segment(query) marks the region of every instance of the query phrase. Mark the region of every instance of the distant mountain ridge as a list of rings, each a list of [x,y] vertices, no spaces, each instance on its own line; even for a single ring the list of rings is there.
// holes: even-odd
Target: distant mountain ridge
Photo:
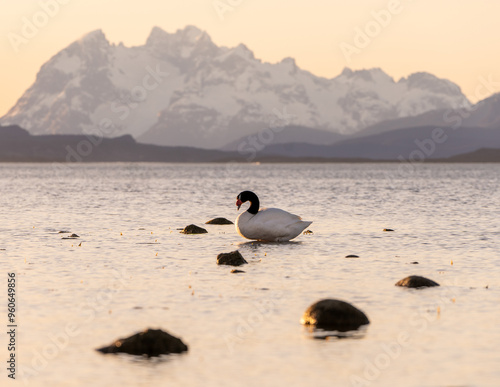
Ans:
[[[458,128],[461,127],[471,127],[497,129],[500,128],[500,93],[497,93],[473,105],[466,106],[459,109],[442,109],[426,112],[416,116],[399,118],[378,123],[368,127],[356,133],[354,137],[362,137],[400,129],[425,126],[446,127]]]
[[[299,126],[290,125],[285,127],[268,128],[237,139],[220,148],[221,150],[238,151],[244,152],[251,148],[258,152],[265,151],[266,147],[281,144],[296,143],[318,145],[322,145],[326,144],[330,145],[349,138],[347,136],[323,130],[315,129]]]
[[[363,152],[362,148],[366,143],[357,144],[355,142],[349,146],[327,146],[308,144],[274,144],[266,148],[266,152],[257,152],[250,160],[245,152],[224,151],[187,147],[169,147],[137,143],[129,134],[116,138],[93,138],[81,135],[46,135],[34,136],[18,126],[0,127],[0,162],[56,162],[63,163],[86,162],[249,162],[375,162],[385,161],[400,162],[407,159],[403,153],[417,150],[430,157],[409,159],[413,162],[500,162],[500,137],[491,141],[497,148],[483,147],[474,151],[457,153],[467,148],[456,147],[456,139],[442,149],[435,145],[432,154],[427,153],[433,146],[424,141],[422,147],[408,146],[405,136],[393,138],[391,152],[385,152],[378,142],[373,140],[378,137],[367,138],[367,144],[373,148],[370,152]],[[420,134],[434,129],[421,127]],[[452,158],[442,155],[453,153]],[[447,133],[451,134],[452,129],[448,128]],[[489,130],[490,135],[496,132]],[[458,140],[458,144],[464,143]],[[403,160],[398,156],[403,156]]]
[[[276,141],[268,144],[258,152],[269,156],[300,157],[349,158],[366,158],[376,160],[390,160],[399,158],[410,159],[408,158],[442,159],[455,156],[485,148],[500,148],[500,94],[495,94],[473,105],[459,109],[451,109],[431,111],[418,116],[401,118],[382,122],[367,128],[349,137],[332,142],[319,143],[306,140],[308,132],[305,128],[301,141]],[[470,157],[480,160],[475,153]],[[245,142],[241,149],[248,149]]]
[[[412,159],[416,161],[446,158],[475,151],[482,148],[500,148],[500,128],[495,129],[489,128],[454,127],[421,126],[394,130],[361,137],[349,138],[330,145],[319,145],[303,143],[291,143],[269,144],[258,155],[293,157],[353,158],[361,158],[375,160],[405,160]]]
[[[5,127],[0,126],[0,162],[53,162],[68,163],[79,162],[216,162],[226,160],[233,160],[238,161],[242,160],[242,156],[237,153],[187,147],[165,147],[138,143],[129,135],[113,138],[91,138],[85,135],[46,135],[32,136],[25,130],[16,125]]]
[[[293,59],[287,58],[276,64],[262,62],[243,44],[233,48],[221,47],[214,44],[207,33],[191,25],[174,33],[168,33],[157,27],[153,28],[145,45],[134,47],[110,44],[101,30],[93,31],[62,50],[42,66],[34,83],[0,121],[1,125],[18,124],[33,134],[70,134],[101,133],[108,137],[116,137],[129,134],[140,141],[162,145],[216,148],[269,127],[294,125],[348,135],[353,134],[371,125],[393,119],[416,116],[429,111],[467,106],[468,102],[456,84],[427,73],[415,73],[396,82],[380,69],[353,71],[347,68],[337,77],[330,79],[318,77],[298,67]]]

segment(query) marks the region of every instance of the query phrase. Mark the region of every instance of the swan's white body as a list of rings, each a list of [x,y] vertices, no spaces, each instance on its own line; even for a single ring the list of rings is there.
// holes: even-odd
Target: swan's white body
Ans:
[[[242,236],[248,239],[277,242],[288,241],[296,237],[313,222],[308,221],[304,221],[298,216],[277,208],[262,208],[255,214],[246,211],[240,214],[237,218],[235,224],[237,232]]]

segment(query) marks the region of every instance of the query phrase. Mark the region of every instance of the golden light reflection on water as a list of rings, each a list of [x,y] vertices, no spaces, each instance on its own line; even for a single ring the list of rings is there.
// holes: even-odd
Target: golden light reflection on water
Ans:
[[[304,385],[314,380],[317,385],[351,385],[353,380],[364,380],[375,386],[486,385],[500,377],[496,344],[500,338],[497,327],[500,293],[498,199],[499,171],[497,165],[428,165],[418,169],[410,178],[400,175],[388,182],[386,173],[394,173],[394,165],[284,165],[236,166],[220,178],[221,165],[120,164],[79,166],[69,174],[50,172],[45,165],[0,165],[0,206],[2,210],[0,272],[18,272],[21,366],[31,386],[83,385],[92,381],[127,386],[163,383],[191,386],[206,385]],[[242,240],[232,226],[203,225],[216,215],[235,220],[233,195],[246,188],[254,190],[266,205],[292,211],[314,221],[314,234],[302,235],[290,243],[259,243]],[[321,298],[337,298],[353,303],[367,314],[371,322],[357,339],[328,336],[327,340],[314,340],[298,321],[308,306]],[[149,327],[160,327],[185,341],[191,350],[184,356],[172,356],[165,362],[153,363],[122,357],[104,357],[93,350],[112,340]],[[230,273],[231,268],[216,266],[217,254],[238,249],[248,262],[243,276]],[[440,288],[419,290],[396,288],[393,283],[411,274],[422,275],[441,283]],[[207,235],[185,235],[171,231],[193,223],[207,227]],[[59,230],[79,234],[78,240],[65,240]],[[358,259],[344,259],[349,254],[359,255]],[[382,232],[388,226],[395,232]]]

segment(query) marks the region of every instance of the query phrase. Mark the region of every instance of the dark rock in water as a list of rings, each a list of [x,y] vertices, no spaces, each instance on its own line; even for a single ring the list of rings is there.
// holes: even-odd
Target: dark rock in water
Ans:
[[[396,283],[395,286],[398,286],[412,288],[431,287],[436,286],[440,286],[439,284],[432,280],[419,276],[414,276],[412,275],[401,280]]]
[[[369,323],[367,316],[361,311],[347,302],[333,299],[325,299],[317,302],[312,305],[306,310],[301,319],[301,323],[305,325],[310,325],[320,329],[329,330],[334,330],[344,332],[357,329],[361,326]]]
[[[203,228],[197,226],[193,224],[186,226],[181,232],[181,233],[188,234],[200,234],[207,233],[207,230]]]
[[[388,229],[383,229],[383,231],[388,232],[392,232],[395,230],[391,229],[387,228]]]
[[[79,235],[75,234],[72,234],[68,237],[64,237],[61,239],[75,239],[79,238]]]
[[[60,231],[57,233],[62,234],[68,234],[72,232],[68,231]]]
[[[411,262],[409,263],[411,264],[419,264],[419,262],[415,261]]]
[[[233,222],[225,218],[219,217],[217,218],[215,218],[206,222],[205,224],[224,225],[230,225],[234,224]]]
[[[359,256],[357,255],[352,254],[350,255],[345,256],[345,258],[359,258]]]
[[[217,256],[217,264],[220,265],[225,265],[238,266],[249,263],[243,258],[243,257],[238,250],[228,253],[222,253]]]
[[[313,234],[313,231],[309,230],[306,230],[302,233],[305,235],[309,234]]]
[[[236,269],[232,269],[231,272],[232,273],[246,273],[245,271]]]
[[[121,338],[110,345],[96,350],[105,354],[112,353],[126,353],[134,355],[147,355],[148,357],[157,356],[162,354],[181,353],[188,350],[188,348],[180,339],[173,336],[168,333],[161,330],[148,329],[146,330],[135,334],[127,338]]]

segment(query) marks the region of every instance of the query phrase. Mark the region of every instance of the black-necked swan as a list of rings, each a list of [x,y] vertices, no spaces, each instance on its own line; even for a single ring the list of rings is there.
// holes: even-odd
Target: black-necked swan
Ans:
[[[259,210],[260,203],[256,194],[250,191],[243,191],[238,195],[236,204],[239,210],[242,204],[249,201],[251,205],[248,210],[240,214],[237,218],[235,224],[237,232],[242,236],[248,239],[277,242],[288,241],[296,237],[313,222],[308,221],[304,221],[298,216],[277,208],[263,208]]]

